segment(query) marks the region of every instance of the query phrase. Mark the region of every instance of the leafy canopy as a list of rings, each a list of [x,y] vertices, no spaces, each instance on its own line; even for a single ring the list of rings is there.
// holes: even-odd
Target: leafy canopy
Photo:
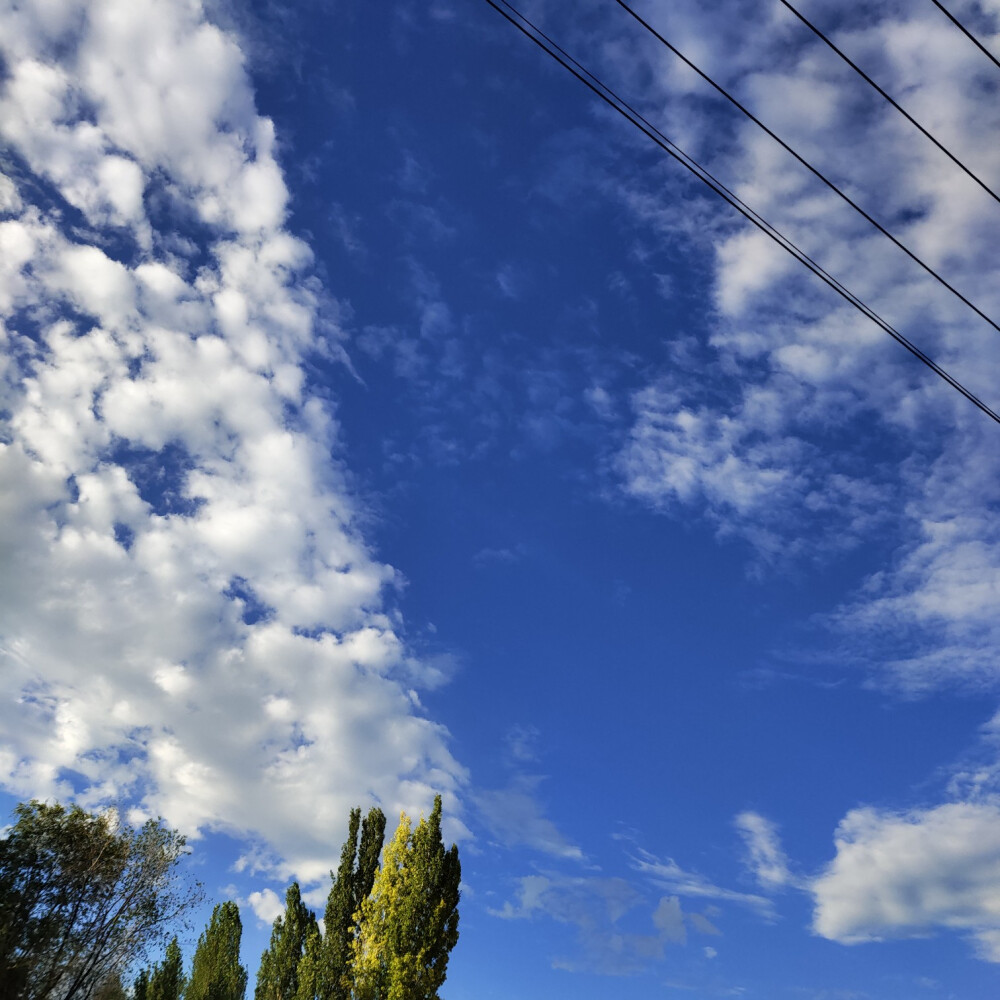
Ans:
[[[119,973],[165,940],[168,930],[198,898],[198,890],[181,883],[177,864],[185,852],[185,839],[158,820],[150,820],[137,830],[121,822],[114,810],[95,815],[80,808],[32,801],[15,808],[16,821],[0,844],[0,995],[7,1000],[84,1000],[99,990],[112,989]]]

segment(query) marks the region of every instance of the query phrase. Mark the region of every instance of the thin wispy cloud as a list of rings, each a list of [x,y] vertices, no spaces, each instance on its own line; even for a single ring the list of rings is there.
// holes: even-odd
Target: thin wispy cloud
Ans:
[[[803,880],[791,871],[788,859],[781,844],[777,827],[773,822],[756,812],[746,811],[738,815],[734,822],[744,842],[746,850],[746,864],[763,890],[772,892],[788,887],[801,887]]]
[[[602,975],[627,976],[641,972],[663,961],[668,946],[683,946],[687,941],[684,912],[677,897],[663,897],[642,922],[647,928],[643,931],[629,931],[621,927],[623,918],[644,903],[643,898],[627,880],[594,876],[570,876],[548,872],[520,878],[514,901],[507,900],[501,908],[492,911],[494,916],[504,920],[530,920],[542,917],[576,928],[576,953],[556,955],[550,959],[552,968],[572,972],[595,972]]]
[[[747,907],[768,918],[773,917],[773,905],[770,899],[764,896],[718,886],[701,874],[683,869],[671,858],[662,859],[640,847],[632,859],[634,869],[651,880],[657,886],[680,897],[734,903]]]

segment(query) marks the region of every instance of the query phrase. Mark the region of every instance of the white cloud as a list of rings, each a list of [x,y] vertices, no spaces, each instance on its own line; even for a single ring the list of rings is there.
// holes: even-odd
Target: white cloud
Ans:
[[[454,817],[465,772],[448,750],[446,731],[421,714],[411,684],[434,681],[442,671],[415,661],[400,637],[400,622],[385,600],[397,573],[376,559],[359,531],[357,505],[337,458],[339,430],[330,410],[307,392],[302,362],[320,339],[322,295],[309,273],[310,249],[282,228],[287,195],[275,155],[273,126],[258,115],[238,44],[206,20],[199,4],[144,0],[56,1],[0,11],[0,53],[9,71],[0,89],[0,134],[22,161],[84,215],[86,226],[65,227],[59,205],[27,205],[10,178],[0,183],[0,316],[5,360],[0,382],[7,422],[0,448],[0,783],[17,795],[75,795],[87,805],[125,797],[187,832],[221,828],[257,843],[261,868],[284,878],[323,879],[331,864],[331,832],[343,827],[349,807],[376,797],[388,813],[421,811],[439,790]],[[146,212],[149,194],[178,208],[182,234]]]
[[[787,858],[781,845],[776,825],[756,812],[746,811],[735,817],[735,824],[744,840],[747,854],[746,863],[763,889],[772,890],[798,885],[800,881],[790,870]]]
[[[653,883],[667,891],[680,897],[731,902],[746,906],[766,917],[773,917],[773,908],[770,900],[760,895],[746,893],[717,886],[700,874],[683,870],[673,859],[662,860],[649,852],[639,849],[637,855],[632,859],[635,869],[650,878]]]
[[[266,924],[272,924],[284,911],[284,901],[272,890],[266,887],[264,890],[251,892],[248,897],[247,902],[258,920]]]
[[[636,419],[617,464],[630,494],[666,512],[697,505],[717,524],[720,537],[739,536],[750,542],[760,563],[777,564],[820,550],[834,551],[852,548],[884,520],[889,491],[883,482],[857,480],[840,471],[838,457],[823,455],[815,445],[785,429],[792,411],[809,409],[811,401],[793,385],[747,389],[733,412],[722,412],[710,406],[685,404],[680,387],[685,378],[667,377],[635,394],[632,401]]]
[[[836,834],[836,857],[810,887],[815,899],[814,931],[821,936],[848,944],[894,937],[923,936],[945,928],[971,936],[981,957],[1000,962],[1000,804],[996,799],[979,802],[949,803],[928,809],[899,814],[867,808],[853,810],[841,821]]]
[[[928,468],[913,469],[922,481],[908,507],[912,532],[890,569],[871,578],[858,597],[830,619],[841,632],[856,636],[859,643],[881,658],[893,681],[909,691],[924,691],[949,683],[981,687],[995,685],[998,678],[997,644],[1000,637],[995,611],[1000,588],[1000,536],[990,512],[996,501],[998,462],[988,434],[973,428]]]

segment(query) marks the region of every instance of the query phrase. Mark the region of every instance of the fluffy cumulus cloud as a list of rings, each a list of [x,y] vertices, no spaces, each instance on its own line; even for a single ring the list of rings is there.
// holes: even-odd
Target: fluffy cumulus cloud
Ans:
[[[922,936],[944,927],[969,934],[982,958],[1000,963],[1000,800],[992,800],[950,804],[898,814],[867,808],[852,810],[841,823],[836,834],[836,856],[828,867],[810,886],[815,898],[814,932],[845,944],[905,936]]]
[[[357,527],[358,510],[338,453],[338,429],[330,407],[308,393],[303,365],[311,351],[337,351],[332,304],[310,276],[310,250],[284,228],[287,193],[275,155],[273,126],[258,114],[238,43],[207,20],[197,0],[55,0],[6,7],[0,14],[2,173],[0,177],[0,414],[0,783],[17,795],[77,796],[82,802],[127,801],[190,832],[216,827],[258,840],[260,865],[309,880],[326,874],[332,834],[342,829],[349,805],[376,797],[388,810],[420,811],[438,789],[455,805],[464,772],[448,751],[446,732],[422,714],[415,690],[437,676],[409,655],[386,595],[396,573],[374,557]]]
[[[617,192],[644,244],[697,246],[711,258],[706,291],[714,297],[712,316],[671,334],[670,365],[631,393],[632,425],[616,465],[626,492],[669,515],[697,510],[725,536],[748,542],[756,569],[831,556],[874,542],[887,554],[886,566],[829,620],[861,660],[880,661],[895,682],[917,690],[954,682],[995,685],[1000,547],[996,533],[998,428],[764,237],[708,195],[676,178],[625,165],[617,174]],[[1000,296],[992,269],[1000,205],[926,140],[778,3],[753,12],[735,2],[707,13],[697,4],[642,7],[654,23],[919,256],[993,319],[1000,319]],[[614,15],[604,26],[616,41],[589,55],[684,146],[838,279],[994,407],[1000,376],[998,334],[631,21]],[[931,5],[898,7],[820,2],[809,5],[809,16],[994,190],[1000,186],[995,68]],[[986,21],[977,25],[991,45]]]

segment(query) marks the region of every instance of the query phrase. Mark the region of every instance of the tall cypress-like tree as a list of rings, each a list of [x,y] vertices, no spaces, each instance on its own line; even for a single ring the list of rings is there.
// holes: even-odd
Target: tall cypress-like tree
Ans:
[[[348,836],[342,848],[340,862],[336,873],[331,873],[333,880],[324,915],[324,932],[315,955],[305,955],[298,1000],[348,1000],[351,994],[350,971],[351,943],[356,933],[356,917],[363,901],[370,893],[376,874],[383,844],[386,819],[380,808],[372,807],[362,823],[360,809],[353,809],[350,814]],[[310,994],[307,985],[311,980],[315,985],[315,992]]]
[[[201,935],[194,955],[191,973],[184,996],[184,1000],[244,1000],[248,975],[246,967],[240,964],[240,949],[242,926],[237,904],[231,900],[215,906],[208,925]]]
[[[258,973],[254,1000],[296,1000],[298,992],[298,969],[304,953],[311,926],[315,924],[315,917],[302,902],[298,883],[294,881],[287,891],[285,912],[274,921],[269,949],[263,953]]]
[[[445,980],[449,953],[458,940],[458,908],[461,872],[456,845],[445,851],[440,832],[441,800],[438,795],[430,818],[421,820],[414,832],[405,812],[385,854],[371,891],[361,906],[358,933],[351,944],[353,1000],[438,1000],[438,990]]]
[[[128,995],[125,989],[119,971],[111,971],[97,987],[91,996],[91,1000],[129,1000]]]
[[[324,991],[323,939],[317,922],[313,922],[308,931],[303,954],[298,967],[298,979],[296,1000],[317,1000],[325,995]]]
[[[183,960],[177,937],[175,935],[167,946],[164,961],[155,966],[150,976],[146,992],[146,1000],[180,1000],[186,982],[183,973]]]
[[[352,920],[359,911],[362,903],[371,893],[383,846],[386,823],[386,817],[380,808],[372,807],[362,824],[361,837],[358,853],[358,863],[352,878]]]
[[[353,922],[353,902],[352,883],[357,855],[357,842],[362,810],[355,808],[350,813],[348,834],[342,848],[339,865],[336,873],[331,873],[333,879],[324,914],[324,931],[318,958],[317,1000],[343,1000],[348,995],[345,980],[348,960],[351,929]],[[299,1000],[312,1000],[304,997]]]

